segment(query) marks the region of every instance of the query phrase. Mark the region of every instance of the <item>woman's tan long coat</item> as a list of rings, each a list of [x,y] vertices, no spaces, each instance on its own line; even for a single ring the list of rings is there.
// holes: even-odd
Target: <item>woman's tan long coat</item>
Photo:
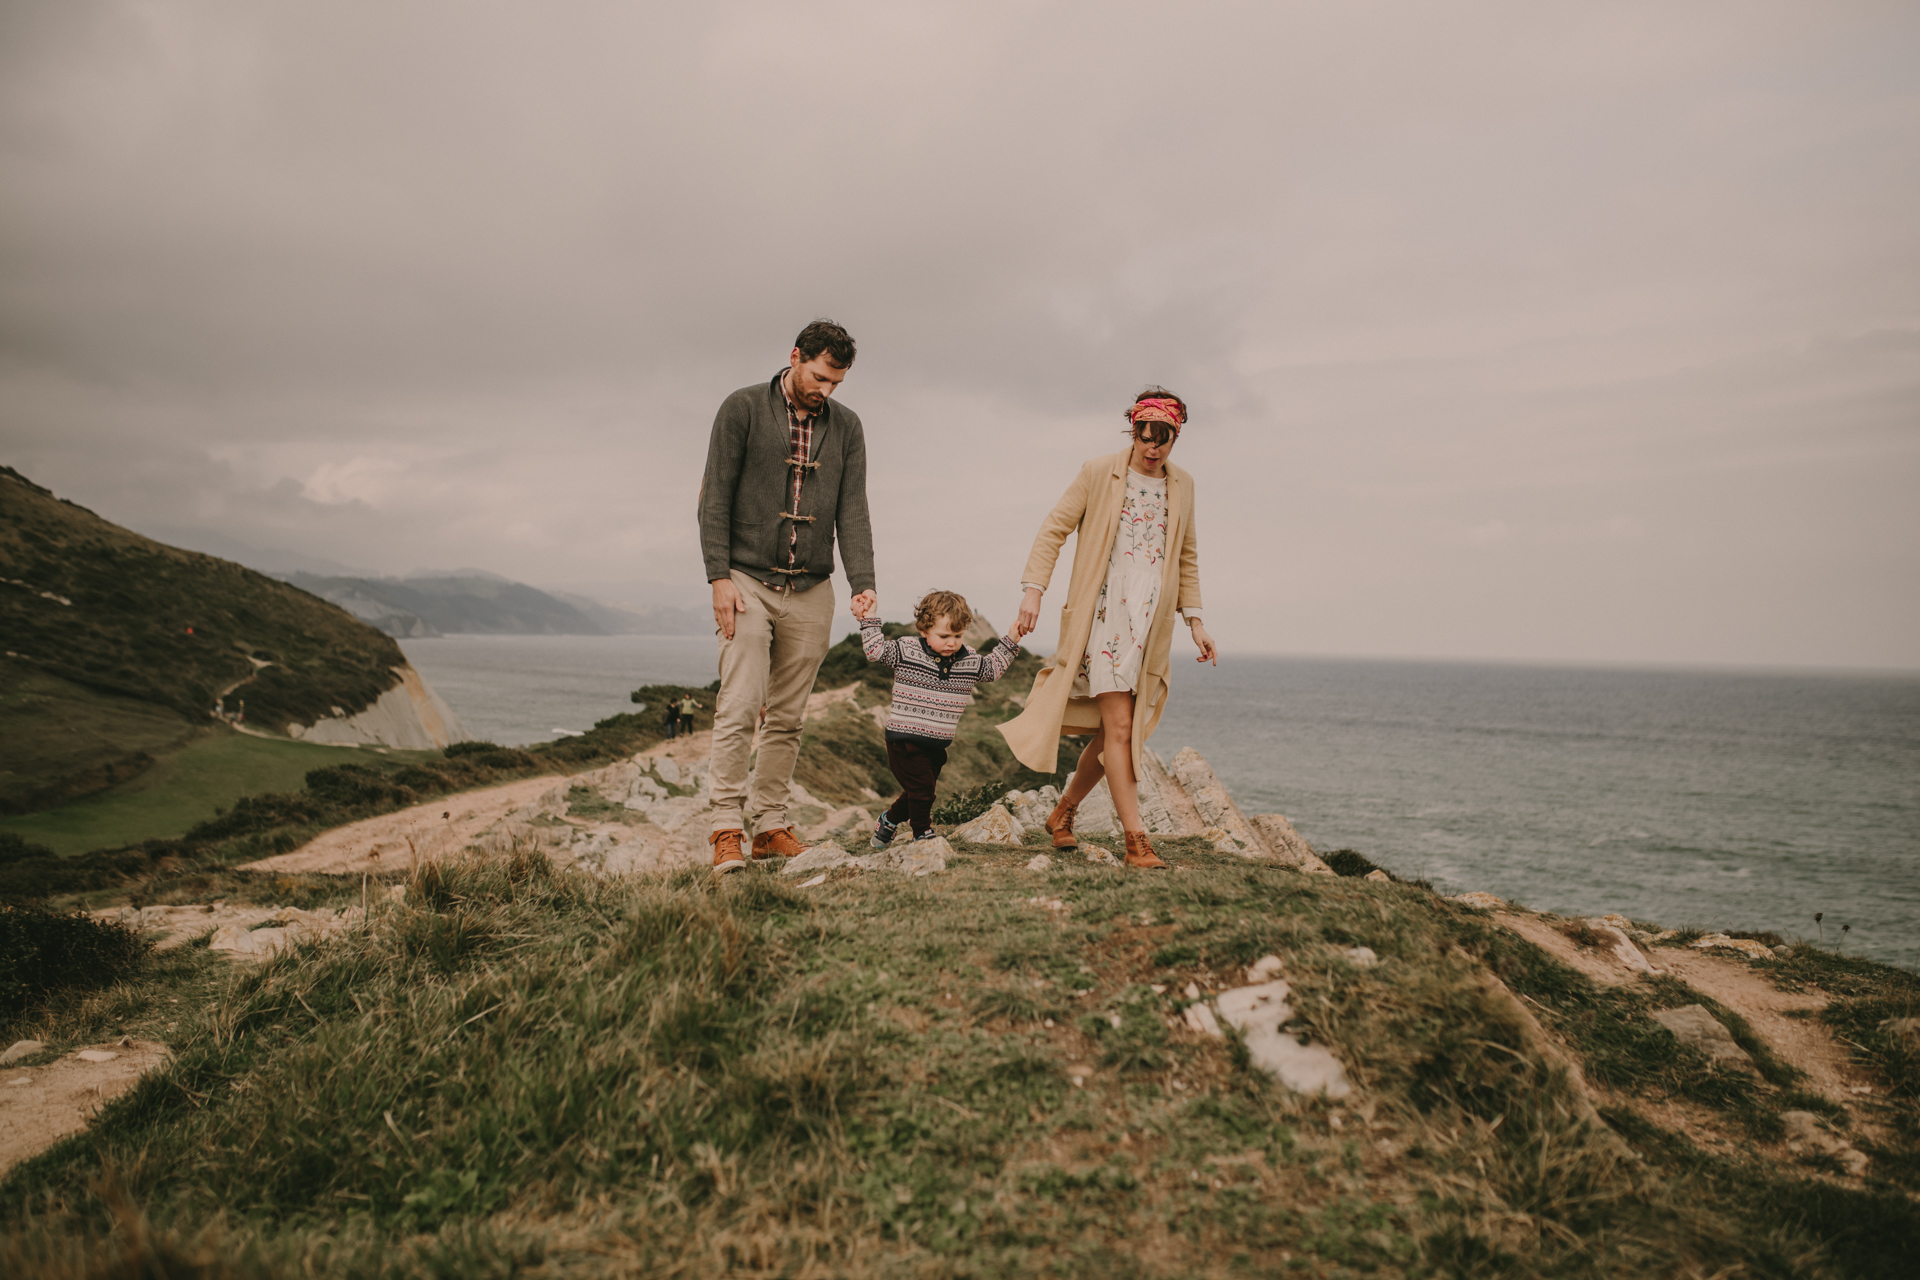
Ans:
[[[1047,587],[1066,536],[1079,531],[1066,602],[1062,609],[1059,647],[1035,681],[1023,713],[998,727],[1018,759],[1034,771],[1053,773],[1061,735],[1090,733],[1100,727],[1098,708],[1091,698],[1072,699],[1071,690],[1093,626],[1093,615],[1106,579],[1125,489],[1130,450],[1088,461],[1040,527],[1021,581]],[[1132,728],[1132,757],[1137,778],[1142,746],[1154,730],[1165,708],[1175,609],[1201,609],[1191,476],[1170,463],[1166,464],[1168,509],[1167,548],[1160,590],[1143,657]]]

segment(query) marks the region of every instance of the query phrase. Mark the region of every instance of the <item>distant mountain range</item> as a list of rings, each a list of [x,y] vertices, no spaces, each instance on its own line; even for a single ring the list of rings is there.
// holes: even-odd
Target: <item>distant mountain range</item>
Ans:
[[[382,631],[399,638],[419,638],[453,634],[532,635],[701,635],[712,631],[712,619],[698,610],[664,607],[641,612],[610,606],[585,596],[567,592],[547,592],[482,571],[462,570],[446,574],[422,574],[399,578],[320,575],[306,572],[281,572],[280,578],[335,604]]]

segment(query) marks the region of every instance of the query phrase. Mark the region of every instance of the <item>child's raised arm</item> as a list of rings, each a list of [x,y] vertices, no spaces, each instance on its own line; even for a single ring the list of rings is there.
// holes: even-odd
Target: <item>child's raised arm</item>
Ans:
[[[897,670],[900,660],[900,639],[886,637],[876,610],[860,619],[863,652],[869,661],[877,661]]]
[[[990,651],[983,654],[983,661],[979,682],[986,682],[999,679],[1004,675],[1018,656],[1019,650],[1018,628],[1017,623]]]

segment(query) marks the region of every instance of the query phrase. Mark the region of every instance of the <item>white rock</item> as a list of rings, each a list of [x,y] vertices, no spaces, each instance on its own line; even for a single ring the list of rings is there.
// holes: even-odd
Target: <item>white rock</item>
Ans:
[[[935,837],[931,839],[898,842],[886,849],[868,855],[855,857],[834,841],[823,842],[788,860],[780,869],[781,875],[797,875],[846,867],[862,870],[890,870],[913,876],[927,875],[943,870],[954,851],[945,838]]]
[[[1120,861],[1113,852],[1103,847],[1082,841],[1080,847],[1087,862],[1105,865],[1119,865]]]
[[[859,867],[863,860],[850,853],[836,841],[826,841],[809,848],[799,855],[786,860],[779,870],[779,874],[792,876],[850,866]]]
[[[1042,872],[1049,870],[1053,864],[1052,856],[1043,853],[1035,856],[1025,865],[1029,871]]]
[[[1058,804],[1059,796],[1057,790],[1050,785],[1034,791],[1009,791],[1003,801],[1008,810],[1023,828],[1043,828],[1046,820]]]
[[[1363,878],[1367,881],[1382,883],[1391,883],[1391,878],[1384,870],[1376,868],[1376,869],[1367,873]]]
[[[1195,983],[1189,982],[1184,989],[1183,995],[1190,1001],[1197,1001],[1200,997],[1200,990]]]
[[[1074,832],[1078,835],[1089,835],[1115,837],[1122,835],[1122,828],[1111,800],[1106,781],[1103,777],[1077,809],[1074,824]]]
[[[1507,904],[1504,900],[1492,894],[1480,891],[1475,891],[1454,896],[1448,899],[1476,909],[1487,910],[1497,910],[1505,908]]]
[[[1357,946],[1345,950],[1345,954],[1351,963],[1362,968],[1369,968],[1379,964],[1379,957],[1371,948],[1364,946]]]
[[[1193,747],[1186,747],[1176,754],[1169,768],[1193,806],[1204,826],[1223,828],[1244,852],[1243,856],[1267,856],[1266,848],[1223,784],[1203,757]]]
[[[1746,955],[1751,959],[1770,960],[1775,958],[1771,949],[1766,944],[1750,939],[1736,939],[1721,933],[1711,933],[1696,940],[1688,945],[1694,949],[1708,949],[1713,948],[1734,950]]]
[[[654,758],[654,771],[663,783],[674,786],[684,785],[680,766],[672,757],[663,755]]]
[[[77,1052],[74,1056],[83,1061],[94,1063],[105,1063],[117,1059],[120,1055],[116,1052],[101,1050],[89,1049]]]
[[[1022,825],[1002,804],[996,803],[976,818],[956,828],[953,833],[954,838],[969,843],[1000,845],[1019,845],[1025,836]]]
[[[1606,938],[1609,943],[1609,954],[1619,963],[1631,971],[1650,974],[1655,972],[1646,958],[1627,936],[1623,930],[1604,917],[1597,917],[1586,920],[1587,928]]]
[[[22,1086],[32,1084],[34,1077],[30,1074],[23,1074],[10,1079],[6,1082],[8,1086]]]
[[[827,879],[826,873],[821,873],[806,881],[797,886],[799,888],[806,888],[815,887],[825,883]]]
[[[1270,954],[1260,958],[1247,970],[1247,979],[1250,984],[1261,984],[1279,976],[1283,969],[1283,963],[1278,956]]]
[[[1340,1063],[1325,1047],[1311,1043],[1303,1045],[1280,1028],[1293,1017],[1287,998],[1291,988],[1282,980],[1222,992],[1215,1000],[1221,1017],[1240,1030],[1254,1064],[1294,1091],[1338,1099],[1352,1092]]]
[[[1216,1038],[1223,1038],[1224,1035],[1212,1010],[1203,1002],[1188,1005],[1184,1011],[1184,1019],[1189,1028],[1196,1032]]]
[[[24,1039],[15,1042],[0,1055],[0,1066],[8,1065],[44,1050],[45,1044],[37,1040]]]
[[[1283,814],[1258,814],[1251,817],[1250,822],[1275,860],[1303,871],[1319,874],[1333,874],[1331,868],[1317,856],[1305,839],[1301,837]]]
[[[1733,1039],[1729,1031],[1703,1006],[1695,1004],[1653,1012],[1652,1017],[1671,1032],[1680,1042],[1701,1051],[1714,1063],[1751,1070],[1753,1066],[1750,1056]]]

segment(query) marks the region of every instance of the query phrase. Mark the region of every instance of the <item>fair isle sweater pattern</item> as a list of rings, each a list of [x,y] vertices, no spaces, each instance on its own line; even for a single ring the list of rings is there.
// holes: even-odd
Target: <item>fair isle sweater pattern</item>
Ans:
[[[861,619],[862,647],[868,660],[883,663],[895,671],[893,694],[884,733],[890,738],[900,736],[946,742],[953,740],[960,719],[971,700],[973,685],[1002,678],[1018,655],[1018,641],[1003,635],[1000,645],[985,655],[963,647],[950,658],[940,658],[920,636],[886,637],[878,618]]]

